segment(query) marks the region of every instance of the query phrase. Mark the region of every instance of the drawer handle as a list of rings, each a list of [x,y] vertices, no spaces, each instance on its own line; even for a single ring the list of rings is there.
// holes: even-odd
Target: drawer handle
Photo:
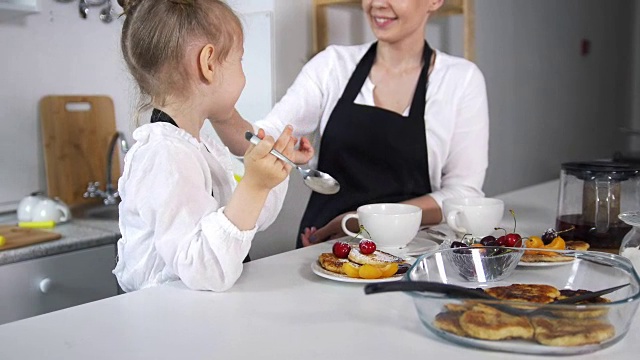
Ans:
[[[44,278],[46,279],[41,280],[39,284],[39,288],[42,293],[48,293],[50,290],[52,285],[50,284],[52,283],[50,279],[48,278]]]

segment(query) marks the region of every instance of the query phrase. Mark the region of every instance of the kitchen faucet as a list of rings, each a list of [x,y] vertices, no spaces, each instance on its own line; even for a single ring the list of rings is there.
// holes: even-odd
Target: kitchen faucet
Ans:
[[[129,150],[127,142],[122,132],[117,131],[112,137],[109,146],[107,157],[106,182],[105,190],[103,191],[99,188],[100,184],[99,182],[89,182],[87,189],[83,196],[85,198],[89,198],[102,197],[104,205],[112,205],[116,204],[119,198],[119,193],[115,191],[112,182],[112,168],[113,156],[117,140],[120,139],[120,147],[122,152],[125,153]]]

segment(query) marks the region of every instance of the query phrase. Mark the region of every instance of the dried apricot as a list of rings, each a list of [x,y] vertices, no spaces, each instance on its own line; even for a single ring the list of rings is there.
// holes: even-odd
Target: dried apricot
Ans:
[[[368,279],[376,279],[381,277],[382,273],[381,269],[375,266],[368,264],[364,264],[366,265],[362,265],[359,269],[359,275],[361,278]]]
[[[565,241],[559,236],[558,236],[552,240],[552,242],[547,245],[546,245],[543,247],[547,249],[564,250],[565,248]]]
[[[530,236],[525,242],[525,247],[528,248],[540,248],[544,247],[544,243],[541,237],[535,236]]]
[[[380,268],[380,269],[382,273],[382,277],[389,277],[395,275],[399,268],[397,263],[392,263]]]
[[[348,262],[347,262],[342,265],[342,269],[347,276],[351,278],[358,278],[360,277],[359,272],[359,268]]]

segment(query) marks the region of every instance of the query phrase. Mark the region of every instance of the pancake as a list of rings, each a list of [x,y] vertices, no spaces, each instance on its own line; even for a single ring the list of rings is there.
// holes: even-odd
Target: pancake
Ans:
[[[488,340],[523,339],[532,339],[534,334],[534,330],[527,317],[510,315],[486,305],[478,304],[470,310],[465,312],[460,316],[459,321],[460,327],[471,337],[479,339]]]
[[[366,255],[361,253],[358,247],[354,246],[349,253],[348,259],[355,263],[362,265],[368,264],[376,266],[383,266],[387,265],[391,263],[402,263],[405,261],[403,259],[394,255],[378,250],[371,254]]]
[[[461,304],[453,303],[449,303],[444,305],[445,309],[450,312],[463,312],[469,310],[473,309],[471,308],[477,303],[470,302],[467,302],[463,303],[459,303]]]
[[[466,332],[461,328],[459,320],[463,312],[447,311],[446,312],[442,312],[436,315],[433,325],[437,328],[444,331],[460,336],[467,336]]]
[[[554,287],[549,285],[535,284],[511,284],[513,285],[488,288],[484,290],[487,294],[502,300],[519,301],[523,301],[539,303],[549,303],[557,299],[560,295],[560,291]]]
[[[571,240],[573,241],[566,241],[565,244],[565,248],[568,250],[586,251],[590,248],[590,244],[587,243],[582,241],[575,241]]]
[[[345,274],[342,268],[343,263],[351,262],[347,259],[342,259],[337,257],[332,253],[323,253],[319,255],[318,261],[321,267],[326,270],[331,272],[341,274]],[[355,266],[359,266],[358,264],[353,264]]]
[[[559,255],[556,253],[552,253],[555,255],[553,256],[538,254],[526,254],[522,255],[520,261],[529,263],[550,262],[568,262],[574,260],[575,258],[571,256],[565,256]]]
[[[572,309],[551,311],[552,314],[558,317],[577,319],[586,319],[602,317],[608,313],[608,308],[603,306],[604,307],[595,307],[587,309]],[[579,289],[581,290],[560,290],[560,295],[558,299],[562,299],[591,293],[591,291]],[[575,304],[606,304],[611,302],[610,300],[602,297],[595,298],[578,302]]]
[[[589,319],[559,319],[543,317],[535,317],[531,319],[535,332],[535,340],[541,344],[551,346],[562,346],[564,347],[597,344],[612,338],[615,334],[615,328],[610,324],[601,320]]]

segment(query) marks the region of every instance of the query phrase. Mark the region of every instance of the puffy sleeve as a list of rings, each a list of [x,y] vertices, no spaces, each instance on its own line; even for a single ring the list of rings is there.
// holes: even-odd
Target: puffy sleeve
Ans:
[[[205,173],[208,169],[205,160],[199,157],[186,145],[178,143],[169,148],[164,144],[154,146],[150,144],[139,149],[135,155],[138,159],[134,160],[139,167],[131,170],[128,181],[128,195],[134,196],[143,226],[153,232],[154,245],[159,255],[166,264],[190,289],[220,291],[228,290],[239,278],[243,267],[242,262],[248,253],[256,230],[241,231],[223,214],[224,208],[207,190]]]
[[[282,208],[288,188],[289,178],[288,176],[284,181],[272,189],[269,194],[257,221],[257,231],[262,231],[268,228],[276,219]]]
[[[324,50],[309,61],[305,65],[285,94],[264,119],[255,122],[254,129],[263,128],[267,134],[276,137],[282,132],[287,124],[291,124],[294,129],[294,136],[305,136],[315,131],[318,127],[327,101],[323,89],[323,83],[333,60],[328,51]]]
[[[441,208],[443,199],[451,197],[464,197],[483,196],[482,188],[488,164],[489,122],[488,105],[485,81],[481,72],[474,64],[464,79],[460,100],[456,104],[455,127],[451,140],[450,149],[443,166],[441,188],[430,195],[434,198]]]

